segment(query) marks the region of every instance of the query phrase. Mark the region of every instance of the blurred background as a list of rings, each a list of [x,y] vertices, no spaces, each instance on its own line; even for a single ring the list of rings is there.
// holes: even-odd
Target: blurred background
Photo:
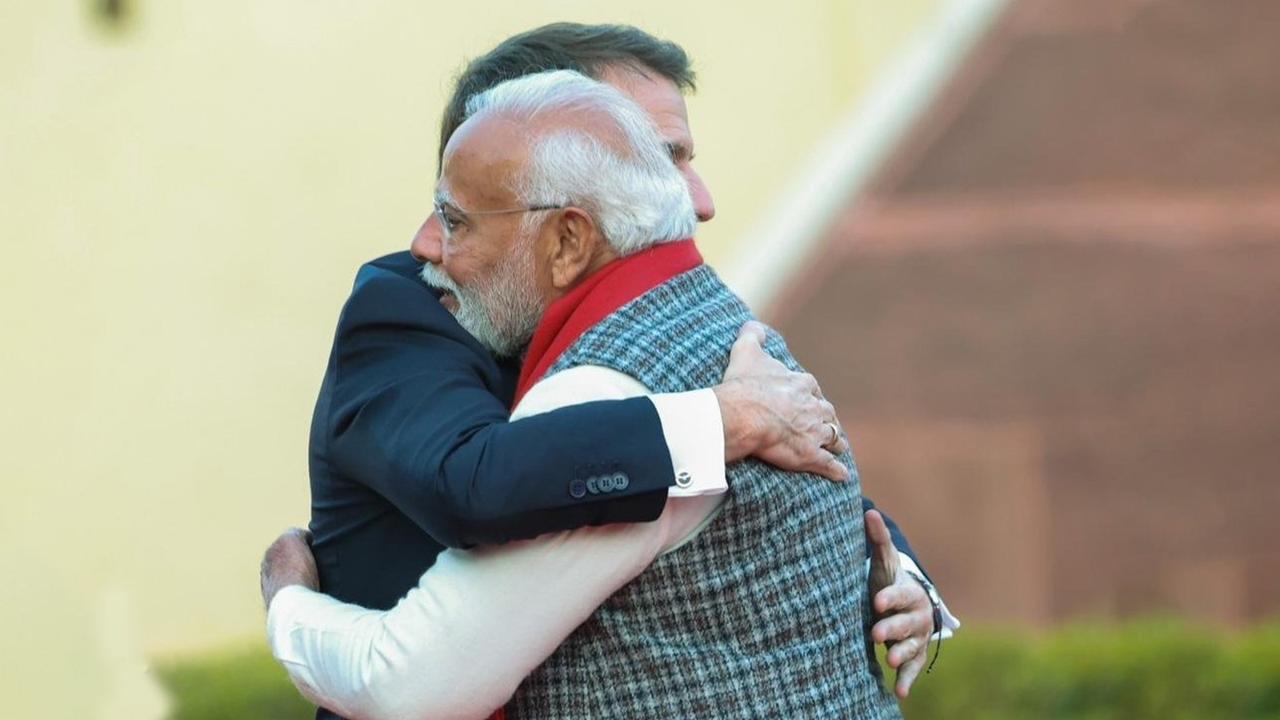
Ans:
[[[704,253],[764,317],[781,329],[840,410],[859,460],[865,491],[903,525],[952,609],[967,623],[905,707],[909,717],[1280,717],[1280,522],[1276,462],[1280,447],[1280,4],[1270,0],[809,0],[723,4],[629,0],[485,4],[58,0],[0,8],[0,230],[4,239],[0,311],[5,330],[0,507],[0,689],[10,718],[305,718],[306,709],[265,654],[256,567],[263,547],[285,526],[307,522],[306,430],[339,310],[361,262],[403,248],[430,209],[438,119],[456,70],[509,35],[550,21],[629,22],[686,47],[700,78],[689,105],[700,170],[717,200],[718,217],[699,234]]]

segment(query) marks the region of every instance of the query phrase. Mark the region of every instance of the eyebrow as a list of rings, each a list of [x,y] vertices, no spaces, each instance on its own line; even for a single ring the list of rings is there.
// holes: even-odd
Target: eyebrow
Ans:
[[[456,210],[457,206],[448,190],[440,187],[437,187],[434,192],[434,202],[437,204],[442,206],[447,205]]]

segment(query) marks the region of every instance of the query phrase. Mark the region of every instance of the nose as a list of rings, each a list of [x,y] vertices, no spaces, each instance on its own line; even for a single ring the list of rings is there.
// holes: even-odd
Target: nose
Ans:
[[[442,261],[442,246],[443,234],[439,219],[433,212],[422,224],[412,240],[410,250],[413,257],[420,262],[438,264]]]
[[[688,185],[690,194],[696,215],[699,222],[707,222],[715,216],[715,205],[709,190],[697,172],[690,166],[686,164],[682,170]]]

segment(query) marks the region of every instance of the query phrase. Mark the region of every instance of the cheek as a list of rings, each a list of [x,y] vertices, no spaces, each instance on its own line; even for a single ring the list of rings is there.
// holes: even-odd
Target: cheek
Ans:
[[[472,280],[491,272],[496,260],[487,249],[481,238],[469,235],[458,240],[448,240],[443,243],[443,248],[441,264],[446,273],[458,284],[465,287]]]

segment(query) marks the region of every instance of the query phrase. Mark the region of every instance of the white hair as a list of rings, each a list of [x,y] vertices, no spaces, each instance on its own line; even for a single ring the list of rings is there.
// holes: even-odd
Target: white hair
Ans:
[[[613,249],[623,257],[653,245],[693,237],[697,222],[687,183],[674,164],[652,120],[635,102],[614,88],[572,71],[560,70],[540,73],[509,80],[471,98],[466,107],[468,119],[499,114],[531,127],[529,161],[510,189],[528,206],[580,207],[590,214]],[[587,120],[538,128],[539,120],[554,119],[556,115]]]

